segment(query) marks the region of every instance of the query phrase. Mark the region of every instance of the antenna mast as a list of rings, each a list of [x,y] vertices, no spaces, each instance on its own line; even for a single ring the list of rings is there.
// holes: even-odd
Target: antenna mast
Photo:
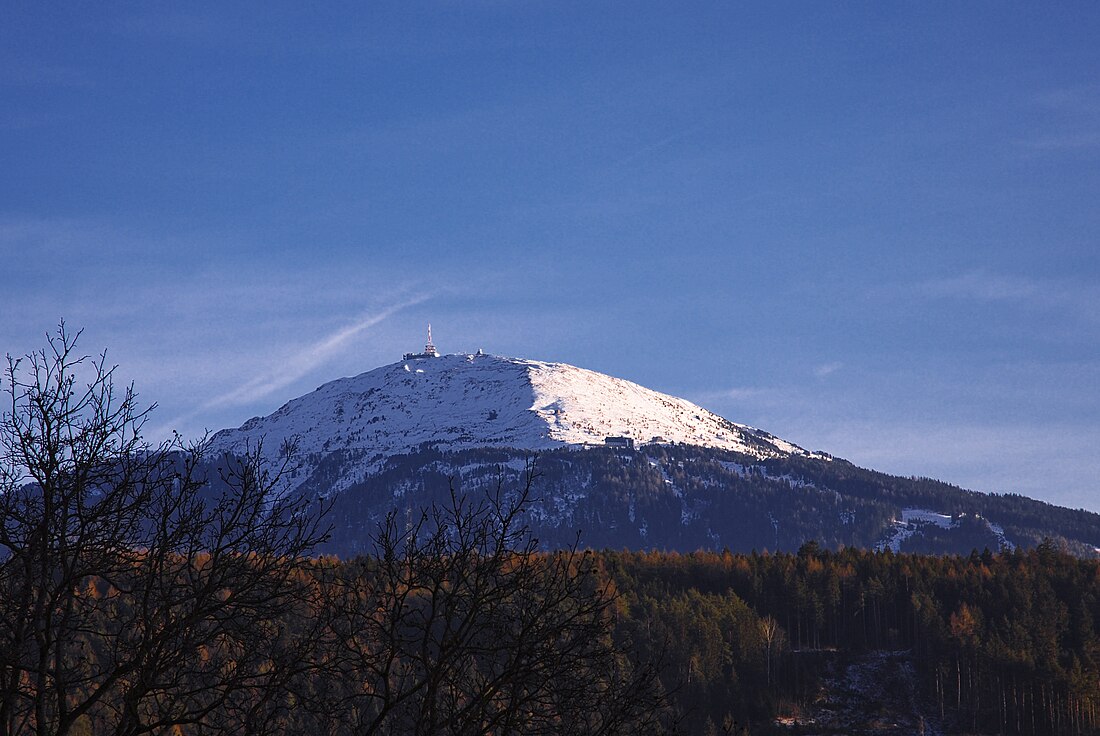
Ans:
[[[427,330],[427,340],[423,353],[405,353],[402,360],[410,360],[424,358],[436,358],[440,357],[432,341],[431,328],[430,322],[428,323]]]
[[[432,340],[430,323],[427,324],[427,340],[424,353],[427,356],[436,356],[437,352]]]

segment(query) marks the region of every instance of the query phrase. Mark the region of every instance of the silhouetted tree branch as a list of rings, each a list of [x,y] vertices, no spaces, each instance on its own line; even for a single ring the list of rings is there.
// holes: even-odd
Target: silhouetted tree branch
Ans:
[[[390,513],[376,535],[376,554],[339,568],[327,584],[332,635],[327,713],[331,733],[383,734],[621,734],[659,731],[663,705],[653,667],[633,665],[612,641],[615,594],[608,583],[600,582],[594,554],[573,549],[543,555],[521,520],[534,475],[529,466],[524,487],[509,493],[501,481],[494,491],[477,500],[451,494],[450,504],[432,507],[411,524]]]
[[[324,535],[317,516],[300,499],[272,498],[270,491],[278,475],[263,464],[259,446],[242,458],[223,459],[221,481],[213,491],[201,471],[205,462],[202,445],[186,446],[178,439],[153,447],[140,436],[151,409],[140,409],[132,386],[119,390],[103,355],[94,360],[76,353],[77,338],[62,323],[45,348],[18,361],[8,356],[5,390],[9,404],[0,421],[0,734],[102,732],[141,735],[184,724],[193,733],[262,733],[286,704],[289,680],[308,662],[302,647],[308,637],[286,635],[288,615],[298,609],[307,620],[316,587],[303,571],[303,558]]]
[[[572,549],[542,554],[522,521],[534,477],[530,466],[522,489],[507,489],[502,478],[493,492],[475,500],[456,495],[412,520],[391,513],[375,535],[376,555],[347,563],[307,557],[324,536],[320,509],[298,496],[275,494],[281,470],[265,464],[260,446],[239,457],[206,458],[203,444],[186,445],[178,439],[151,447],[140,436],[151,409],[140,409],[132,387],[118,389],[104,356],[92,360],[76,353],[77,339],[62,323],[43,350],[7,364],[4,387],[8,404],[0,421],[0,734],[252,734],[313,732],[319,734],[628,734],[659,731],[665,707],[653,667],[632,663],[612,640],[616,595],[593,554]]]

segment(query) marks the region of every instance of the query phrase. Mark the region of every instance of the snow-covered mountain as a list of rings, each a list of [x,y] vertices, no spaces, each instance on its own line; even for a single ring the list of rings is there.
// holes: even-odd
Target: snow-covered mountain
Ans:
[[[526,514],[532,531],[547,549],[573,544],[579,531],[587,546],[616,548],[792,550],[811,538],[828,547],[853,546],[901,551],[967,552],[973,548],[1028,547],[1047,537],[1059,539],[1080,554],[1092,555],[1100,542],[1100,515],[1059,508],[1021,497],[979,494],[925,478],[897,478],[863,469],[821,453],[812,453],[764,431],[724,419],[690,402],[618,378],[564,364],[478,354],[437,355],[429,340],[425,352],[353,377],[336,380],[291,401],[272,414],[217,433],[211,440],[211,454],[241,453],[260,444],[273,460],[284,441],[296,444],[293,464],[276,491],[330,498],[333,535],[325,550],[347,555],[369,552],[371,535],[381,518],[394,509],[410,514],[447,498],[452,489],[467,495],[523,486],[528,459],[538,453],[538,484]]]
[[[809,454],[800,447],[757,429],[732,422],[683,399],[653,391],[632,382],[566,364],[505,357],[480,353],[431,357],[414,357],[355,376],[336,380],[291,401],[267,417],[253,418],[239,428],[218,432],[212,440],[214,451],[240,452],[262,440],[270,452],[286,441],[294,441],[304,464],[297,477],[305,481],[319,457],[337,450],[357,457],[354,467],[345,467],[333,490],[358,480],[386,457],[406,453],[426,445],[455,450],[483,447],[509,448],[533,452],[568,446],[604,445],[609,437],[629,438],[635,443],[680,443],[733,451],[759,458]]]

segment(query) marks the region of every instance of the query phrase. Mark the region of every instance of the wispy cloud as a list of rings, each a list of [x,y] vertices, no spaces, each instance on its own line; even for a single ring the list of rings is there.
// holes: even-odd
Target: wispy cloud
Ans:
[[[211,399],[199,406],[196,412],[224,405],[240,405],[255,401],[291,384],[326,362],[346,348],[352,339],[396,313],[426,300],[428,296],[417,296],[395,304],[379,312],[362,315],[354,322],[312,343],[295,353],[281,358],[277,365],[235,388]]]
[[[948,424],[897,419],[875,420],[844,419],[825,422],[809,421],[798,430],[803,446],[821,447],[858,465],[894,474],[932,477],[975,490],[1022,493],[1054,503],[1100,511],[1093,481],[1100,467],[1095,448],[1100,439],[1100,431],[1090,423],[1017,424],[1001,422]]]
[[[211,14],[201,15],[189,12],[174,11],[169,13],[148,13],[121,15],[109,22],[108,28],[121,35],[211,43],[219,43],[241,38],[241,21],[228,14],[217,15]],[[250,27],[249,31],[254,31],[254,27]]]
[[[1039,151],[1051,151],[1049,152],[1100,149],[1100,130],[1086,131],[1070,132],[1040,136],[1022,142],[1027,147]]]
[[[928,296],[940,298],[961,298],[985,301],[1020,300],[1033,298],[1044,290],[1037,280],[1011,275],[990,273],[986,271],[972,271],[964,274],[925,281],[917,288]]]
[[[1033,110],[1037,110],[1043,123],[1041,129],[1017,142],[1023,149],[1035,153],[1083,152],[1100,149],[1100,85],[1084,85],[1080,86],[1055,89],[1033,96],[1030,101]]]
[[[826,363],[816,366],[813,370],[814,375],[819,378],[823,378],[837,372],[843,367],[843,363],[834,361]]]
[[[191,430],[195,419],[218,409],[243,406],[263,399],[305,377],[312,371],[333,360],[352,347],[356,338],[401,311],[426,301],[430,296],[420,295],[399,301],[381,310],[360,315],[355,321],[289,354],[280,356],[252,378],[197,405],[193,409],[151,429],[147,434],[151,436],[168,436],[174,430]]]
[[[728,388],[694,393],[691,397],[692,401],[703,406],[713,402],[757,400],[765,396],[769,393],[766,389],[747,387],[732,387]]]
[[[1022,366],[1006,377],[1002,372],[965,372],[972,386],[938,372],[928,377],[918,372],[869,373],[861,368],[857,380],[848,377],[828,393],[812,383],[735,388],[696,393],[688,398],[734,421],[757,426],[806,448],[823,450],[861,466],[895,474],[928,476],[977,490],[1022,493],[1057,503],[1099,511],[1094,479],[1100,471],[1100,458],[1095,451],[1100,438],[1089,388],[1096,383],[1097,366],[1090,364],[1068,368],[1062,365]],[[1078,396],[1074,407],[1065,406],[1058,384]],[[980,406],[966,406],[964,402],[973,400],[976,386]]]
[[[1035,105],[1057,111],[1076,112],[1100,115],[1100,85],[1092,84],[1049,89],[1033,96],[1032,100]]]
[[[608,169],[616,169],[627,166],[656,153],[706,128],[712,121],[708,119],[704,119],[653,142],[647,144],[622,157],[610,165]]]
[[[916,285],[917,292],[929,298],[944,299],[962,299],[986,302],[1001,302],[1066,311],[1081,319],[1091,322],[1100,322],[1100,284],[1062,279],[1045,279],[977,270],[955,276],[929,280]]]
[[[90,89],[95,86],[95,79],[87,70],[77,67],[43,63],[27,64],[9,64],[0,67],[0,86],[37,87],[62,87]]]

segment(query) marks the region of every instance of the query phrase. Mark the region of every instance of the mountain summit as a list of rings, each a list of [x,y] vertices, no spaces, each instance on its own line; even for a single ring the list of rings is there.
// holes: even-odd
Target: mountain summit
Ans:
[[[408,452],[426,446],[454,451],[486,446],[535,452],[568,446],[637,445],[652,443],[678,443],[733,451],[761,458],[811,454],[799,447],[758,429],[729,421],[686,400],[644,388],[636,383],[562,363],[535,361],[479,353],[436,356],[429,340],[429,350],[354,377],[338,379],[289,402],[269,416],[253,418],[238,428],[221,431],[213,437],[214,450],[238,452],[262,439],[267,447],[276,448],[285,440],[296,441],[299,453],[306,457],[338,450],[354,452],[366,461]]]

